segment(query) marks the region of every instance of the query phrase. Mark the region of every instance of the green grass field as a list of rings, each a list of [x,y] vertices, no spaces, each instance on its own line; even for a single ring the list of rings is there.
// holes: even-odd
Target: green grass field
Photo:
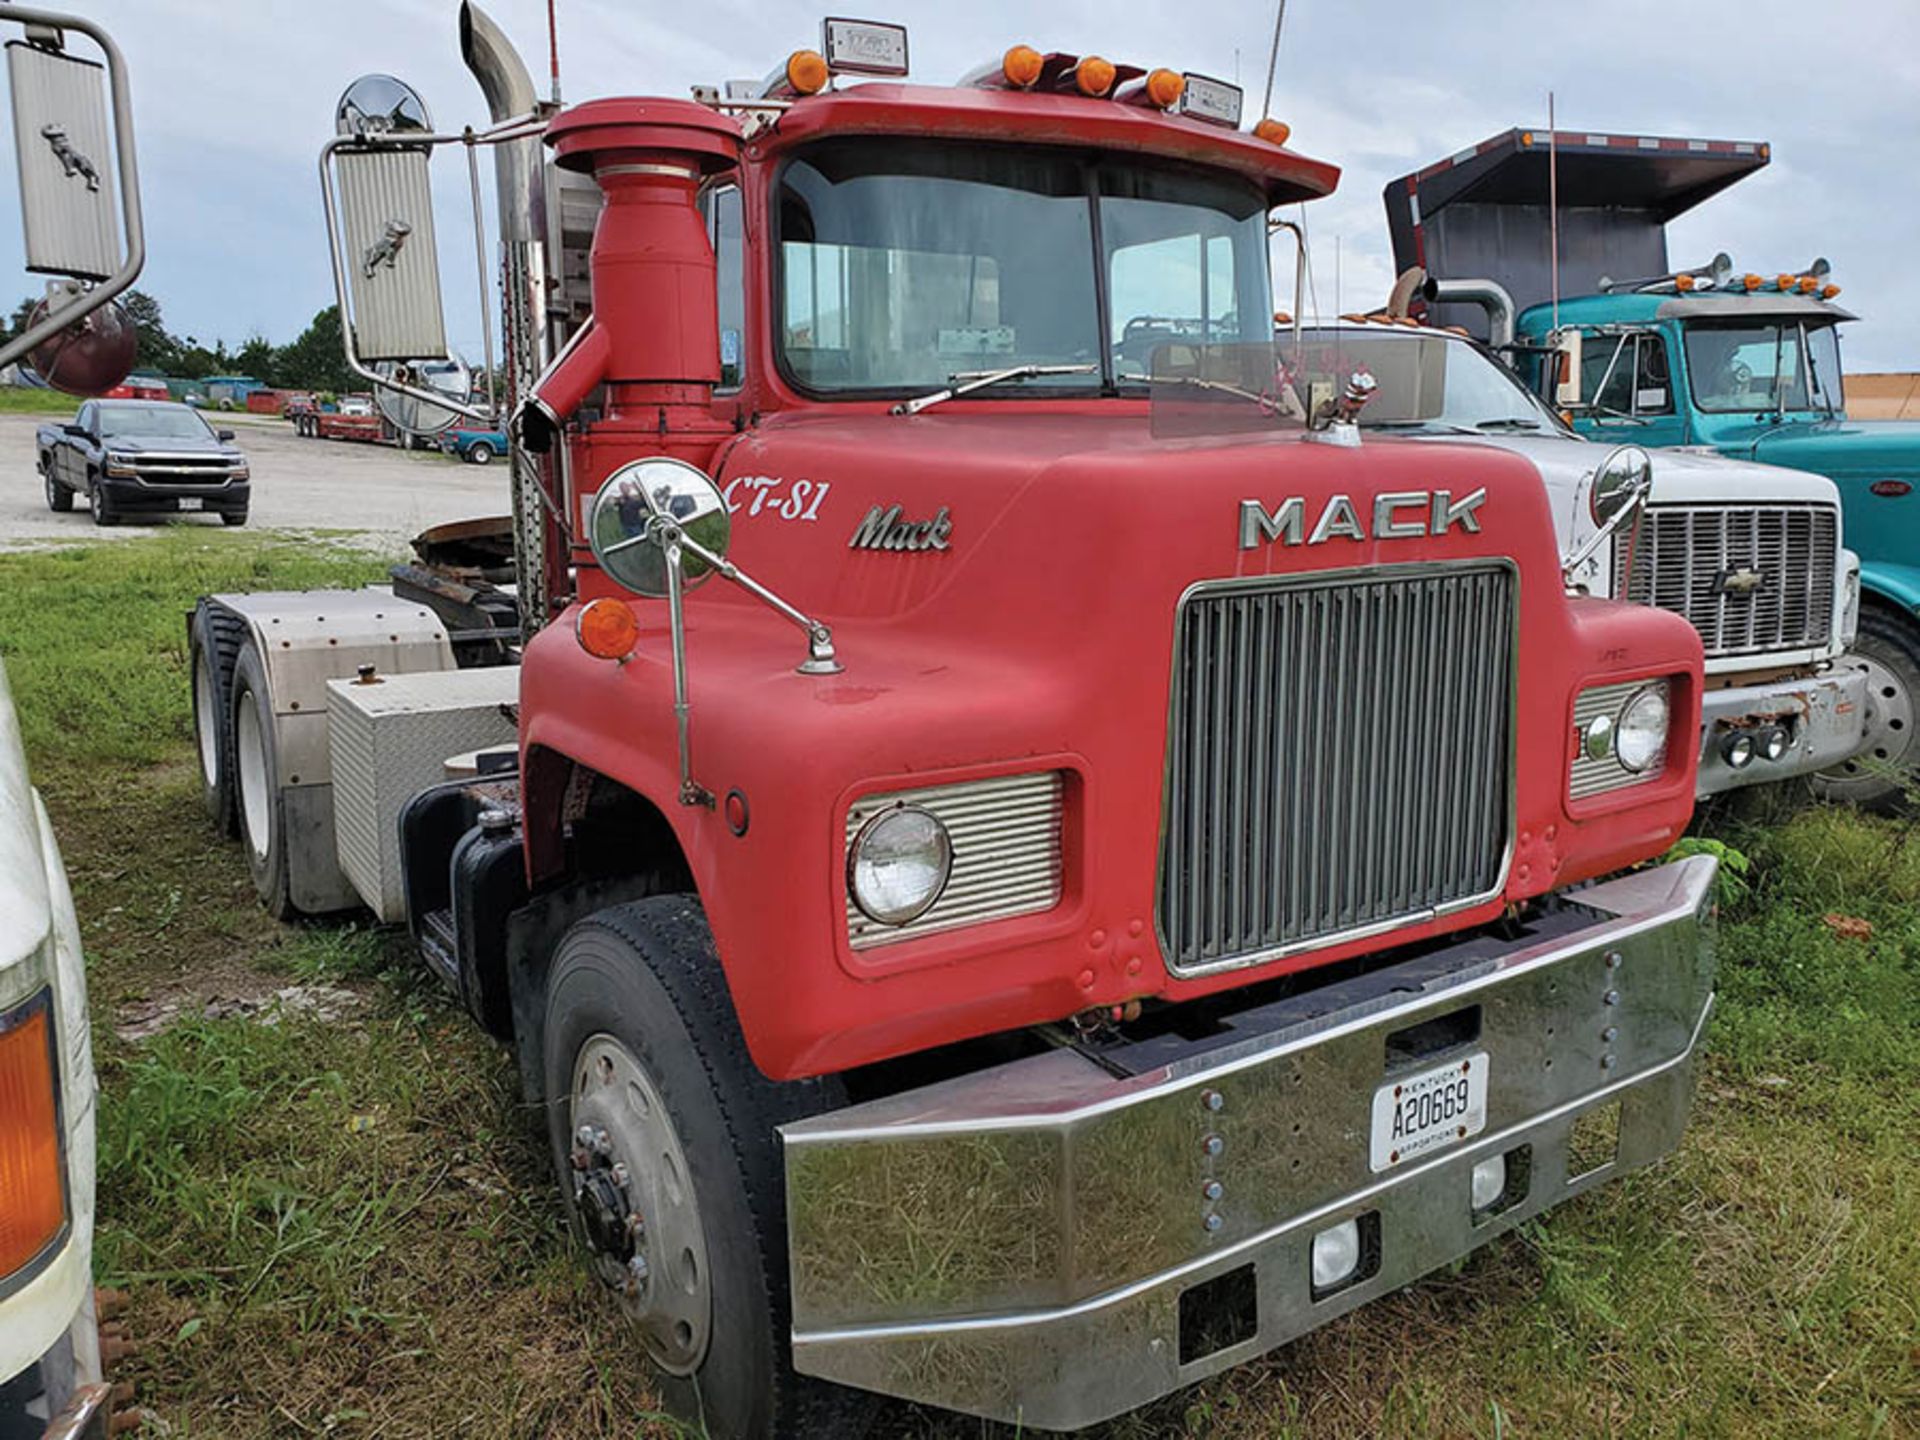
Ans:
[[[215,839],[198,811],[190,739],[183,614],[201,591],[366,582],[382,568],[361,553],[279,539],[182,531],[116,544],[0,555],[0,640],[36,773],[64,845],[87,940],[101,1081],[99,1279],[126,1290],[141,1355],[122,1369],[173,1437],[606,1437],[663,1434],[635,1347],[570,1260],[540,1141],[520,1105],[514,1067],[412,963],[399,937],[364,925],[277,925],[258,911],[239,853]],[[1912,825],[1814,808],[1719,821],[1712,833],[1752,861],[1745,888],[1728,894],[1721,948],[1721,1000],[1690,1138],[1670,1163],[1568,1205],[1464,1263],[1278,1352],[1099,1432],[1104,1440],[1184,1434],[1227,1437],[1908,1437],[1920,1435],[1920,849]],[[256,1004],[282,986],[350,991],[358,1003],[331,1018],[273,1011],[189,1019],[135,1044],[115,1024],[159,1009]],[[897,1409],[877,1433],[959,1439],[1011,1431]],[[1870,939],[1842,938],[1828,914],[1869,921]]]
[[[81,401],[75,397],[59,391],[24,387],[0,386],[0,413],[42,415],[70,420],[77,411]]]

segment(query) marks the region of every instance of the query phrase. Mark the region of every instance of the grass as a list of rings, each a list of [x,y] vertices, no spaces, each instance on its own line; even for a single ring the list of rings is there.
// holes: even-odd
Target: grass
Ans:
[[[101,1084],[99,1273],[128,1292],[141,1355],[123,1370],[175,1437],[624,1437],[663,1434],[634,1344],[572,1263],[510,1060],[427,981],[393,933],[364,925],[276,925],[257,911],[239,855],[212,837],[196,809],[181,615],[202,590],[362,583],[378,563],[327,544],[185,531],[114,544],[0,555],[0,639],[36,772],[64,844],[86,933]],[[1751,861],[1745,895],[1729,899],[1721,946],[1721,1001],[1692,1130],[1671,1162],[1573,1203],[1449,1271],[1100,1432],[1101,1440],[1155,1437],[1916,1436],[1920,1424],[1920,842],[1912,825],[1812,809],[1714,821],[1714,835]],[[189,1019],[138,1045],[115,1034],[116,1015],[158,1001],[181,1004],[320,983],[354,991],[362,1006],[343,1017]],[[1013,1433],[927,1412],[892,1410],[878,1433],[944,1440]],[[1845,938],[1828,914],[1868,921],[1870,938]]]

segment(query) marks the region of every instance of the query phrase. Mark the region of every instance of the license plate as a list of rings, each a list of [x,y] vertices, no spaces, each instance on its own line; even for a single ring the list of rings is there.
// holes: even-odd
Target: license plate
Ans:
[[[1457,1061],[1403,1077],[1380,1087],[1373,1096],[1369,1162],[1374,1172],[1388,1170],[1463,1141],[1485,1128],[1489,1064],[1486,1052],[1478,1052]]]
[[[204,501],[196,496],[178,499],[178,509],[182,512],[190,512],[203,510]]]

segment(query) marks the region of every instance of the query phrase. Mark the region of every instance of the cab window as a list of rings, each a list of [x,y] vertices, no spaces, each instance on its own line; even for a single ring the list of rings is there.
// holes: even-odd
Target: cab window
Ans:
[[[715,255],[721,379],[720,391],[738,390],[743,382],[745,289],[744,231],[740,190],[731,183],[713,187],[704,194],[702,206],[710,241]]]
[[[1585,359],[1581,368],[1581,404],[1603,415],[1628,416],[1668,415],[1673,412],[1671,370],[1665,339],[1657,334],[1638,332],[1619,334],[1584,332]]]

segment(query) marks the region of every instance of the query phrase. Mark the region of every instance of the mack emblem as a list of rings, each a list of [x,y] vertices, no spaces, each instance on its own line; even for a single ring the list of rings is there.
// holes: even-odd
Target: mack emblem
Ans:
[[[896,504],[889,507],[873,506],[849,540],[849,548],[874,550],[907,551],[948,550],[950,546],[951,525],[948,507],[942,506],[932,520],[916,521],[903,519],[901,506]]]
[[[1283,543],[1290,546],[1322,544],[1336,537],[1358,540],[1443,536],[1456,525],[1469,534],[1481,533],[1478,511],[1488,496],[1483,486],[1455,501],[1450,490],[1385,492],[1374,497],[1369,525],[1349,495],[1337,494],[1328,498],[1309,531],[1306,499],[1290,496],[1271,512],[1259,500],[1245,499],[1240,504],[1239,549],[1253,549],[1264,543]]]
[[[1743,568],[1721,571],[1715,576],[1714,593],[1746,596],[1767,587],[1768,577],[1752,568]]]

